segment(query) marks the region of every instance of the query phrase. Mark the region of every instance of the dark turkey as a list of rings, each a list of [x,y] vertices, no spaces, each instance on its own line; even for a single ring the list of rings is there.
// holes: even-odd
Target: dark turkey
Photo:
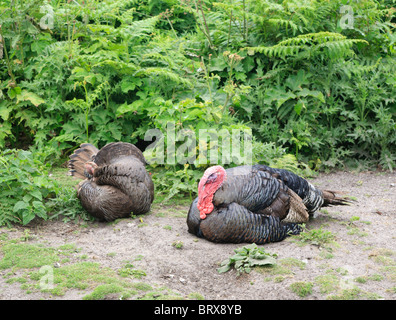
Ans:
[[[187,219],[188,231],[193,234],[199,237],[204,238],[210,241],[220,243],[252,243],[261,244],[280,241],[284,239],[291,234],[299,234],[302,230],[301,225],[294,223],[287,223],[283,222],[277,217],[254,213],[250,211],[245,207],[234,202],[227,205],[216,208],[208,215],[203,219],[200,218],[200,213],[197,206],[198,198],[196,198],[191,205]]]
[[[191,205],[187,219],[188,228],[189,232],[215,242],[248,242],[263,243],[283,240],[288,233],[295,234],[301,232],[301,227],[296,224],[308,221],[309,215],[324,205],[347,204],[347,201],[336,196],[334,192],[322,191],[316,188],[306,180],[286,170],[276,169],[261,165],[232,167],[226,170],[220,166],[211,167],[206,170],[198,186],[198,197]]]
[[[154,186],[150,176],[145,169],[146,161],[141,151],[134,144],[119,142],[115,142],[106,145],[99,150],[91,144],[86,143],[81,145],[70,157],[69,164],[69,174],[75,177],[85,179],[77,185],[77,193],[83,207],[92,215],[100,220],[112,221],[118,218],[128,217],[132,214],[143,214],[149,212],[154,196]]]

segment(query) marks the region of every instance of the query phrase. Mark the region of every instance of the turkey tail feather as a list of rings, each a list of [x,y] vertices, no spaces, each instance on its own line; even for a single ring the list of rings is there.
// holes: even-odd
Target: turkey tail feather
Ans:
[[[288,193],[290,197],[290,209],[288,214],[285,219],[281,220],[284,222],[291,222],[300,223],[307,222],[309,219],[309,215],[308,211],[301,198],[293,191],[289,188]]]
[[[85,173],[85,163],[93,160],[93,158],[97,153],[99,151],[96,147],[91,144],[87,143],[80,144],[80,148],[76,149],[73,154],[69,157],[70,159],[68,163],[69,171],[69,175],[82,179],[86,179],[87,177]]]
[[[348,205],[352,203],[353,201],[350,197],[346,196],[342,196],[338,195],[344,193],[340,191],[323,190],[322,193],[323,191],[324,202],[322,206],[344,205]]]

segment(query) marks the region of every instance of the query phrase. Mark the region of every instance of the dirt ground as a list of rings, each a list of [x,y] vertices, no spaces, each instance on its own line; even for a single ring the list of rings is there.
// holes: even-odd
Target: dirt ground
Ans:
[[[349,206],[330,207],[320,211],[307,224],[307,229],[323,229],[335,235],[334,243],[326,247],[310,243],[303,244],[298,239],[288,238],[281,242],[263,245],[266,252],[278,254],[277,261],[301,261],[303,267],[284,263],[282,272],[254,269],[251,273],[238,276],[235,270],[220,274],[216,271],[220,262],[232,256],[235,249],[246,244],[215,244],[187,233],[186,216],[189,207],[156,204],[148,215],[138,218],[121,220],[116,223],[90,223],[83,228],[74,222],[47,221],[30,228],[30,235],[34,236],[32,242],[44,243],[48,246],[58,246],[73,242],[89,260],[98,262],[105,267],[117,269],[133,258],[140,257],[134,264],[147,273],[143,282],[164,286],[186,297],[191,293],[199,293],[204,299],[223,300],[316,300],[340,298],[349,299],[377,299],[396,300],[396,173],[366,172],[359,173],[347,172],[338,172],[330,174],[322,174],[310,180],[314,185],[323,189],[346,191],[358,201]],[[0,299],[48,299],[49,295],[40,291],[26,294],[19,283],[6,283],[4,276],[5,272],[0,270]],[[310,294],[302,297],[291,289],[291,285],[296,282],[313,283]],[[81,299],[84,293],[76,289],[69,289],[64,296],[51,296],[50,299]],[[326,275],[332,275],[336,282],[335,286],[326,286]],[[22,236],[24,228],[17,228],[12,233],[13,237]],[[0,232],[8,232],[4,226]],[[175,248],[177,243],[182,248]]]

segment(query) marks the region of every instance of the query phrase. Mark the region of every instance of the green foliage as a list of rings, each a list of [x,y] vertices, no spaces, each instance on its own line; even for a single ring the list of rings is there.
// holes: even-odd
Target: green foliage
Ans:
[[[79,217],[85,220],[90,218],[77,199],[76,191],[70,182],[65,183],[51,177],[49,164],[44,164],[41,155],[32,151],[7,149],[0,152],[0,187],[2,191],[0,195],[0,225],[6,225],[10,226],[13,223],[27,224],[37,217],[46,220],[62,217],[65,221]],[[73,185],[77,183],[74,181]]]
[[[311,294],[312,293],[312,289],[314,285],[312,282],[295,282],[290,285],[290,290],[295,293],[300,297],[305,297]]]
[[[0,197],[1,206],[0,221],[0,225],[9,225],[14,222],[19,222],[25,225],[31,221],[36,216],[44,219],[48,219],[48,211],[45,205],[45,200],[54,196],[59,187],[55,182],[48,177],[48,168],[39,160],[34,158],[33,154],[28,151],[7,149],[0,152],[0,185],[2,191]]]
[[[329,243],[335,239],[335,236],[329,231],[323,230],[321,225],[320,229],[315,229],[305,230],[297,236],[295,237],[297,238],[303,243],[308,243],[319,246],[324,246]]]
[[[252,267],[256,266],[275,265],[276,263],[276,254],[272,254],[266,253],[264,249],[259,247],[254,243],[240,248],[235,249],[235,254],[228,259],[221,262],[221,267],[216,270],[220,273],[224,273],[228,271],[233,267],[237,270],[238,275],[251,272]]]

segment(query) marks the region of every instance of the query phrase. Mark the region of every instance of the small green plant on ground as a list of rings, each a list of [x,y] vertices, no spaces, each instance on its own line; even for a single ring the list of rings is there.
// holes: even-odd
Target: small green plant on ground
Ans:
[[[220,273],[224,273],[234,268],[236,269],[238,275],[245,273],[250,273],[253,267],[258,266],[266,266],[271,265],[271,266],[276,264],[276,254],[271,254],[265,252],[264,248],[259,247],[254,243],[234,250],[235,254],[229,258],[221,262],[220,267],[216,270]]]
[[[137,269],[130,263],[127,263],[124,267],[119,270],[118,269],[118,274],[122,277],[130,277],[140,279],[145,276],[147,275],[145,271]]]
[[[178,240],[179,241],[174,241],[172,244],[173,247],[177,249],[182,249],[184,246],[183,242]]]
[[[330,231],[324,230],[323,231],[322,226],[318,229],[306,229],[298,235],[293,237],[298,240],[302,243],[307,244],[305,243],[319,246],[324,247],[335,240],[335,235]]]

